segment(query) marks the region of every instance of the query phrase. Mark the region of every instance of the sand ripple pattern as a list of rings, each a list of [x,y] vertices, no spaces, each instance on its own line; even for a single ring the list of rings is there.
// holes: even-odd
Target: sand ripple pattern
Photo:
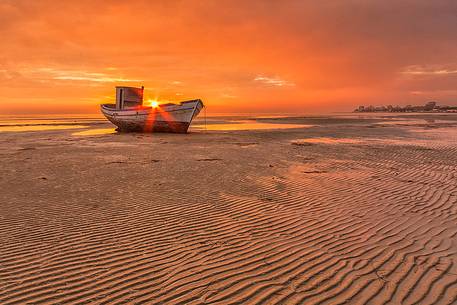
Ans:
[[[457,304],[457,149],[451,145],[426,148],[422,146],[370,147],[352,145],[345,147],[328,147],[324,158],[318,144],[310,147],[291,147],[292,152],[316,159],[302,163],[295,162],[288,171],[278,172],[270,176],[253,174],[239,177],[228,172],[190,179],[191,186],[183,189],[155,181],[155,189],[147,179],[124,192],[105,184],[103,176],[94,171],[91,181],[64,188],[69,195],[63,200],[44,186],[30,186],[29,192],[19,195],[5,189],[8,200],[2,203],[0,221],[0,304],[301,304]],[[141,172],[123,178],[141,182]],[[113,168],[133,166],[128,164],[108,164]],[[215,167],[220,160],[202,165]],[[230,180],[228,188],[220,184]]]

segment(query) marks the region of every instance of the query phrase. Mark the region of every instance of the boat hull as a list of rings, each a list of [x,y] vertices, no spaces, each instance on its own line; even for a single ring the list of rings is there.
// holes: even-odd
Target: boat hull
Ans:
[[[148,107],[143,107],[119,110],[115,108],[115,105],[109,104],[101,105],[101,111],[109,121],[118,127],[118,131],[133,132],[160,132],[183,133],[187,133],[189,127],[192,121],[199,113],[203,107],[201,100],[194,100],[175,104],[167,104],[156,108]]]

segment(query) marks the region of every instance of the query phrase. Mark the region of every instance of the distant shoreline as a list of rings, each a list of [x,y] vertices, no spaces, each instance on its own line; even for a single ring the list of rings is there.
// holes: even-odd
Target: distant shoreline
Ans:
[[[457,109],[453,109],[451,110],[444,110],[422,111],[359,111],[355,110],[351,113],[424,113],[428,114],[433,113],[457,113]]]
[[[434,101],[431,101],[426,103],[426,104],[422,106],[418,106],[408,105],[403,107],[399,106],[394,106],[390,105],[386,106],[382,105],[383,106],[360,106],[352,112],[362,113],[369,112],[380,112],[393,113],[391,112],[400,113],[457,113],[457,106],[442,106],[438,105],[438,103]]]

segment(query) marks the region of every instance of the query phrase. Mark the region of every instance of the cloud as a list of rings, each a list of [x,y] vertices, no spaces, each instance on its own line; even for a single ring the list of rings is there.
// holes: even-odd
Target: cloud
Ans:
[[[52,68],[36,68],[32,69],[27,69],[22,72],[26,75],[27,74],[33,78],[49,79],[65,81],[81,81],[106,83],[121,82],[140,82],[143,80],[137,79],[132,79],[114,76],[109,74],[97,72],[93,72],[78,70],[64,70]]]
[[[434,66],[429,67],[425,66],[414,65],[408,67],[401,72],[403,74],[409,75],[428,76],[426,75],[435,76],[450,75],[457,74],[457,69],[438,67],[432,67]]]
[[[224,93],[222,94],[221,95],[222,98],[233,99],[238,98],[238,96],[232,94]]]
[[[5,80],[13,79],[14,77],[10,71],[5,69],[0,69],[0,79],[7,79]]]
[[[262,83],[268,85],[281,87],[288,86],[295,86],[295,84],[291,82],[281,79],[277,77],[255,76],[254,81]]]
[[[437,96],[448,95],[457,96],[457,90],[428,90],[424,91],[417,90],[419,91],[411,91],[410,94],[415,95],[422,95],[433,96]]]

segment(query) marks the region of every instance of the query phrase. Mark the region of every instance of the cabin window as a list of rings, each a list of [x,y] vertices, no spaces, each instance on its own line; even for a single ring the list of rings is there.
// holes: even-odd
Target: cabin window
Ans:
[[[124,108],[130,107],[134,107],[139,106],[142,104],[140,101],[128,101],[124,100]]]

